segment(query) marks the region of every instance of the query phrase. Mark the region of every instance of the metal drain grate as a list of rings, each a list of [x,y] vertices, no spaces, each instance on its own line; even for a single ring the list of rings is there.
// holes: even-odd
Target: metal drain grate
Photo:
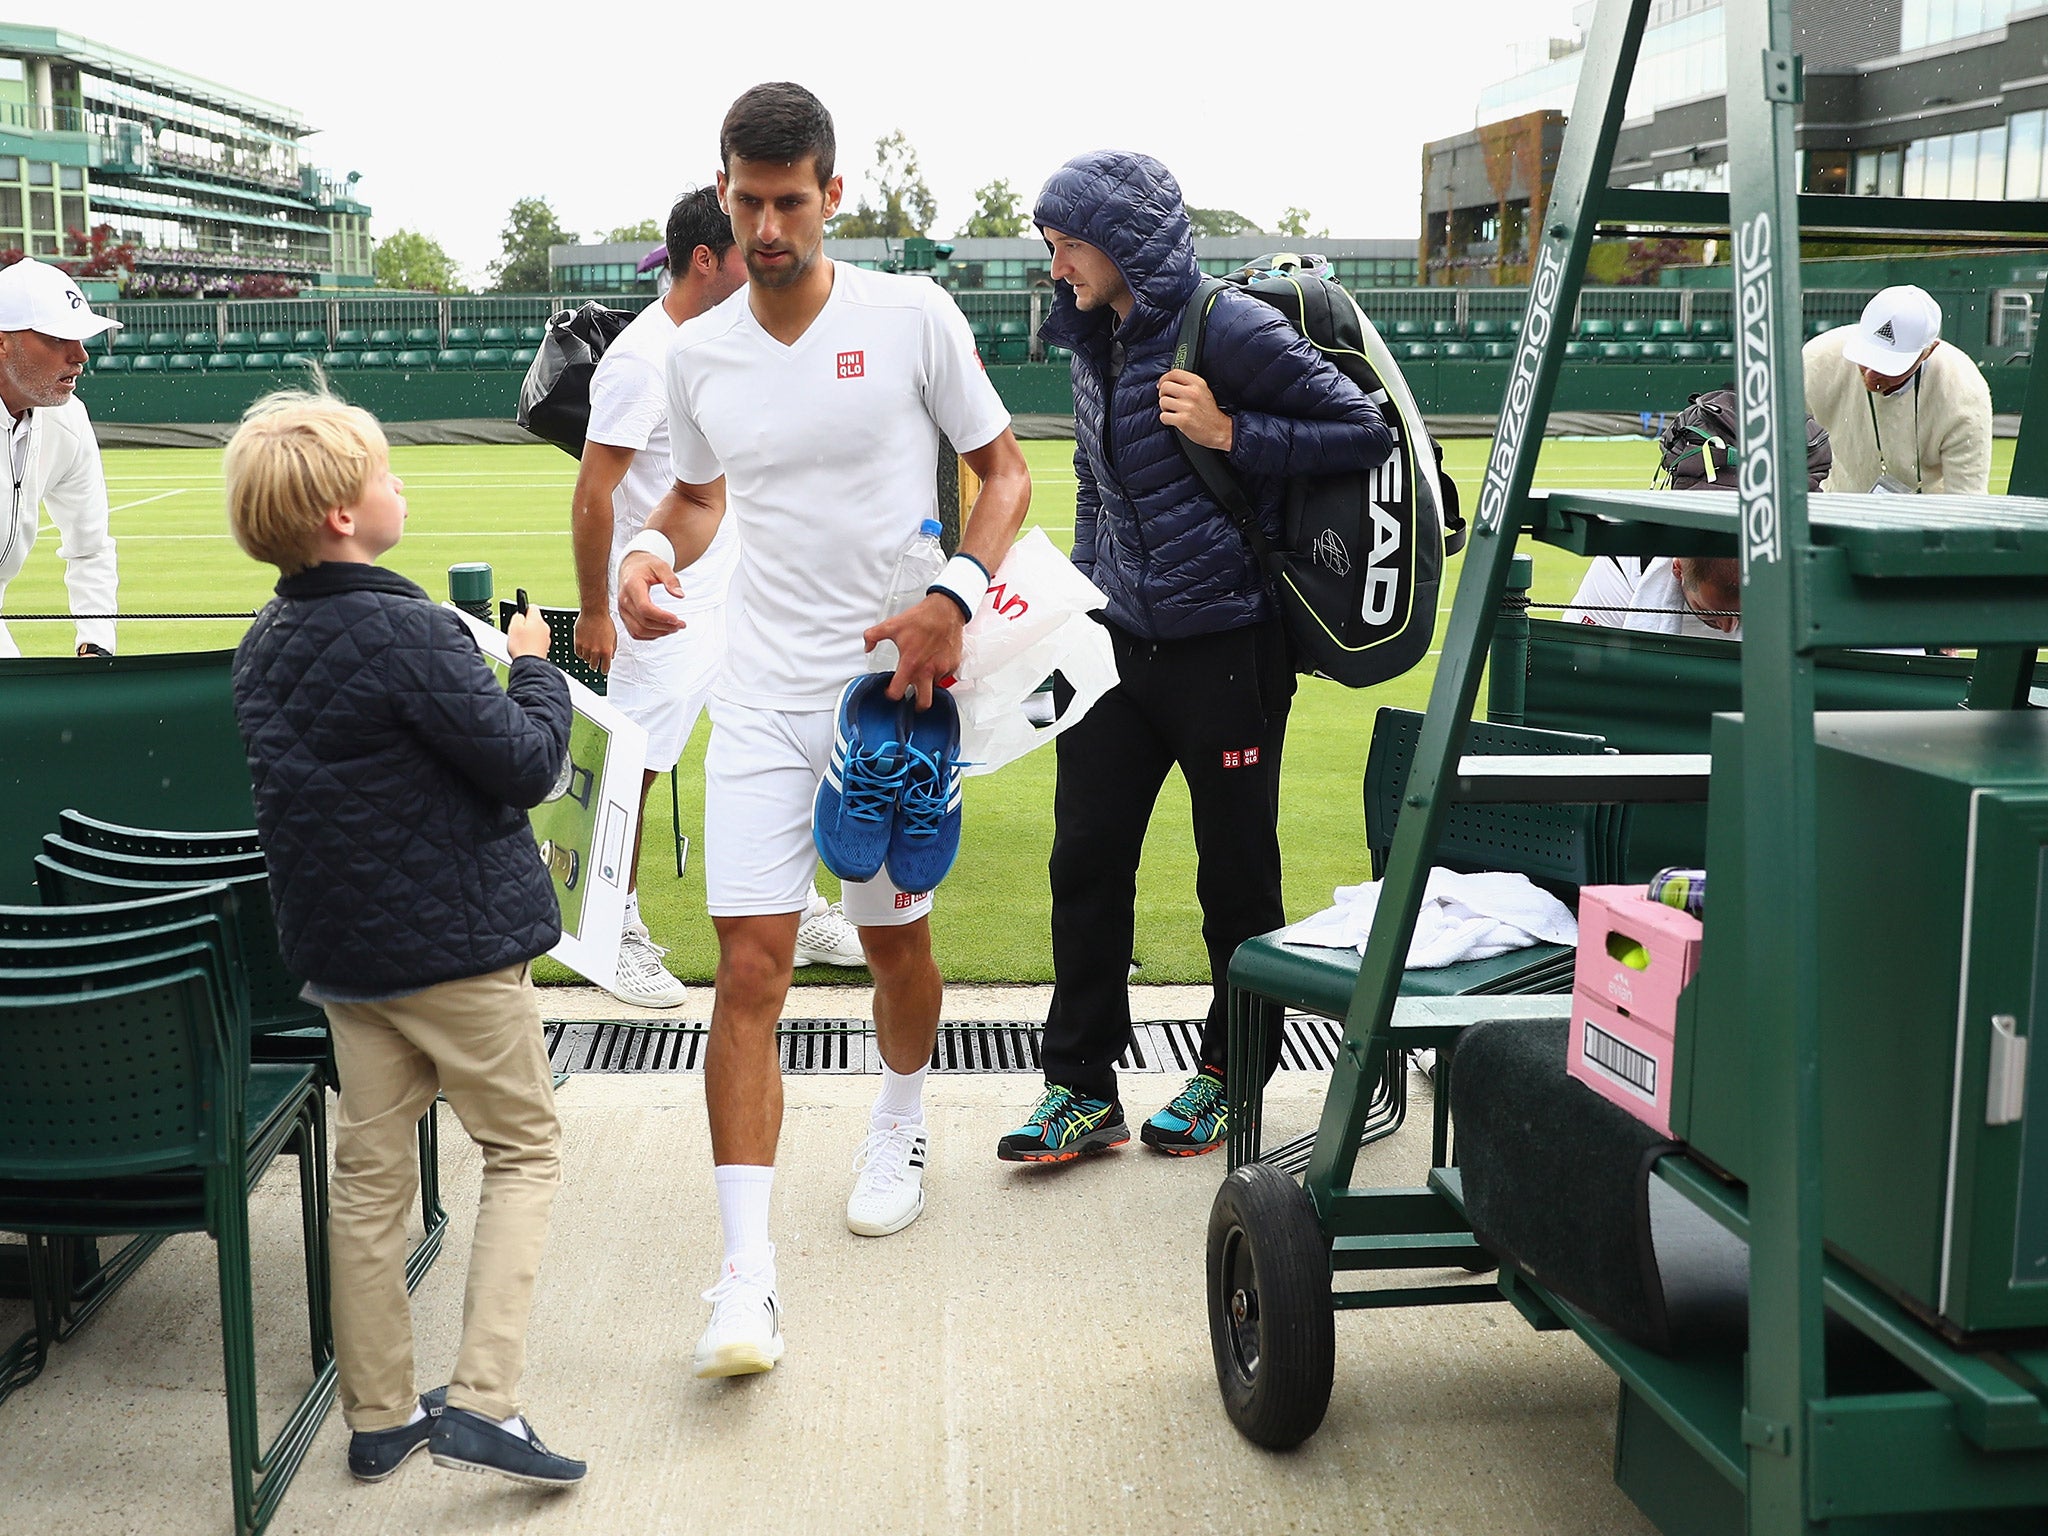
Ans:
[[[596,1021],[547,1023],[544,1036],[557,1073],[689,1073],[702,1071],[707,1031],[706,1024],[658,1025]],[[1042,1069],[1042,1028],[1035,1024],[966,1021],[941,1025],[932,1070],[949,1073],[1038,1074]],[[870,1028],[863,1020],[818,1020],[784,1028],[779,1039],[782,1069],[789,1073],[880,1074],[881,1062]],[[1132,1045],[1117,1062],[1120,1071],[1188,1075],[1198,1068],[1202,1020],[1179,1020],[1136,1025]],[[1291,1015],[1283,1023],[1282,1070],[1328,1071],[1334,1061],[1342,1026],[1325,1018]]]

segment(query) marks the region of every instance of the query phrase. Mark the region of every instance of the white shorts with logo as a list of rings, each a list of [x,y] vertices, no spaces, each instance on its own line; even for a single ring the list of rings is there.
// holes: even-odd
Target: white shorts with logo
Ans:
[[[723,603],[682,610],[687,628],[655,641],[635,641],[619,625],[619,641],[607,682],[607,698],[620,711],[649,732],[645,770],[658,773],[674,769],[723,666],[726,647],[726,609]]]
[[[706,758],[705,863],[709,912],[718,918],[802,912],[807,906],[818,861],[812,830],[814,801],[831,755],[835,710],[784,712],[713,699],[709,705],[713,727]],[[844,881],[841,900],[848,920],[861,927],[901,926],[930,914],[932,894],[902,892],[883,869],[871,881]]]

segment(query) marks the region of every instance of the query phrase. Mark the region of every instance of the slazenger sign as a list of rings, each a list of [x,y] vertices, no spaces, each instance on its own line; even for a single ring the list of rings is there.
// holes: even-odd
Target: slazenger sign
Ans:
[[[1737,232],[1735,265],[1738,282],[1738,360],[1740,389],[1742,458],[1739,473],[1739,493],[1743,519],[1744,571],[1757,562],[1777,563],[1781,551],[1774,455],[1775,394],[1771,369],[1772,321],[1770,217],[1761,211]]]
[[[1497,534],[1505,520],[1511,470],[1531,412],[1537,369],[1542,350],[1553,329],[1564,267],[1553,246],[1547,242],[1539,248],[1538,265],[1504,409],[1499,422],[1476,519],[1481,531]]]

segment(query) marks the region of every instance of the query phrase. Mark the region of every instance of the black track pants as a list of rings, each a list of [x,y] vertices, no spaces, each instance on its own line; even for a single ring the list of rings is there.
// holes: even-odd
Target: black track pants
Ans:
[[[1169,642],[1144,641],[1110,626],[1120,679],[1081,722],[1059,737],[1055,833],[1050,865],[1055,986],[1045,1029],[1044,1065],[1047,1081],[1095,1097],[1116,1098],[1115,1062],[1132,1040],[1128,985],[1133,942],[1135,879],[1147,827],[1166,773],[1178,766],[1189,788],[1198,865],[1197,887],[1214,988],[1202,1041],[1202,1060],[1221,1069],[1226,1059],[1225,1001],[1227,966],[1238,943],[1284,924],[1277,820],[1282,751],[1294,680],[1277,620],[1252,627]]]

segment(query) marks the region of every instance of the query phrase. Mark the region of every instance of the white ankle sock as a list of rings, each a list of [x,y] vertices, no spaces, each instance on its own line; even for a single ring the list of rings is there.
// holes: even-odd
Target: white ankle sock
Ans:
[[[882,1081],[879,1093],[871,1112],[871,1128],[877,1130],[900,1124],[923,1124],[922,1090],[928,1067],[923,1065],[915,1073],[903,1074],[892,1069],[885,1062],[882,1067]]]
[[[765,1252],[773,1254],[769,1239],[769,1207],[774,1167],[755,1165],[717,1165],[714,1171],[727,1262]]]
[[[641,924],[640,910],[636,891],[630,891],[626,896],[623,919],[623,926],[629,929]]]
[[[516,1414],[510,1418],[496,1422],[499,1428],[530,1442],[530,1434],[522,1415]]]

